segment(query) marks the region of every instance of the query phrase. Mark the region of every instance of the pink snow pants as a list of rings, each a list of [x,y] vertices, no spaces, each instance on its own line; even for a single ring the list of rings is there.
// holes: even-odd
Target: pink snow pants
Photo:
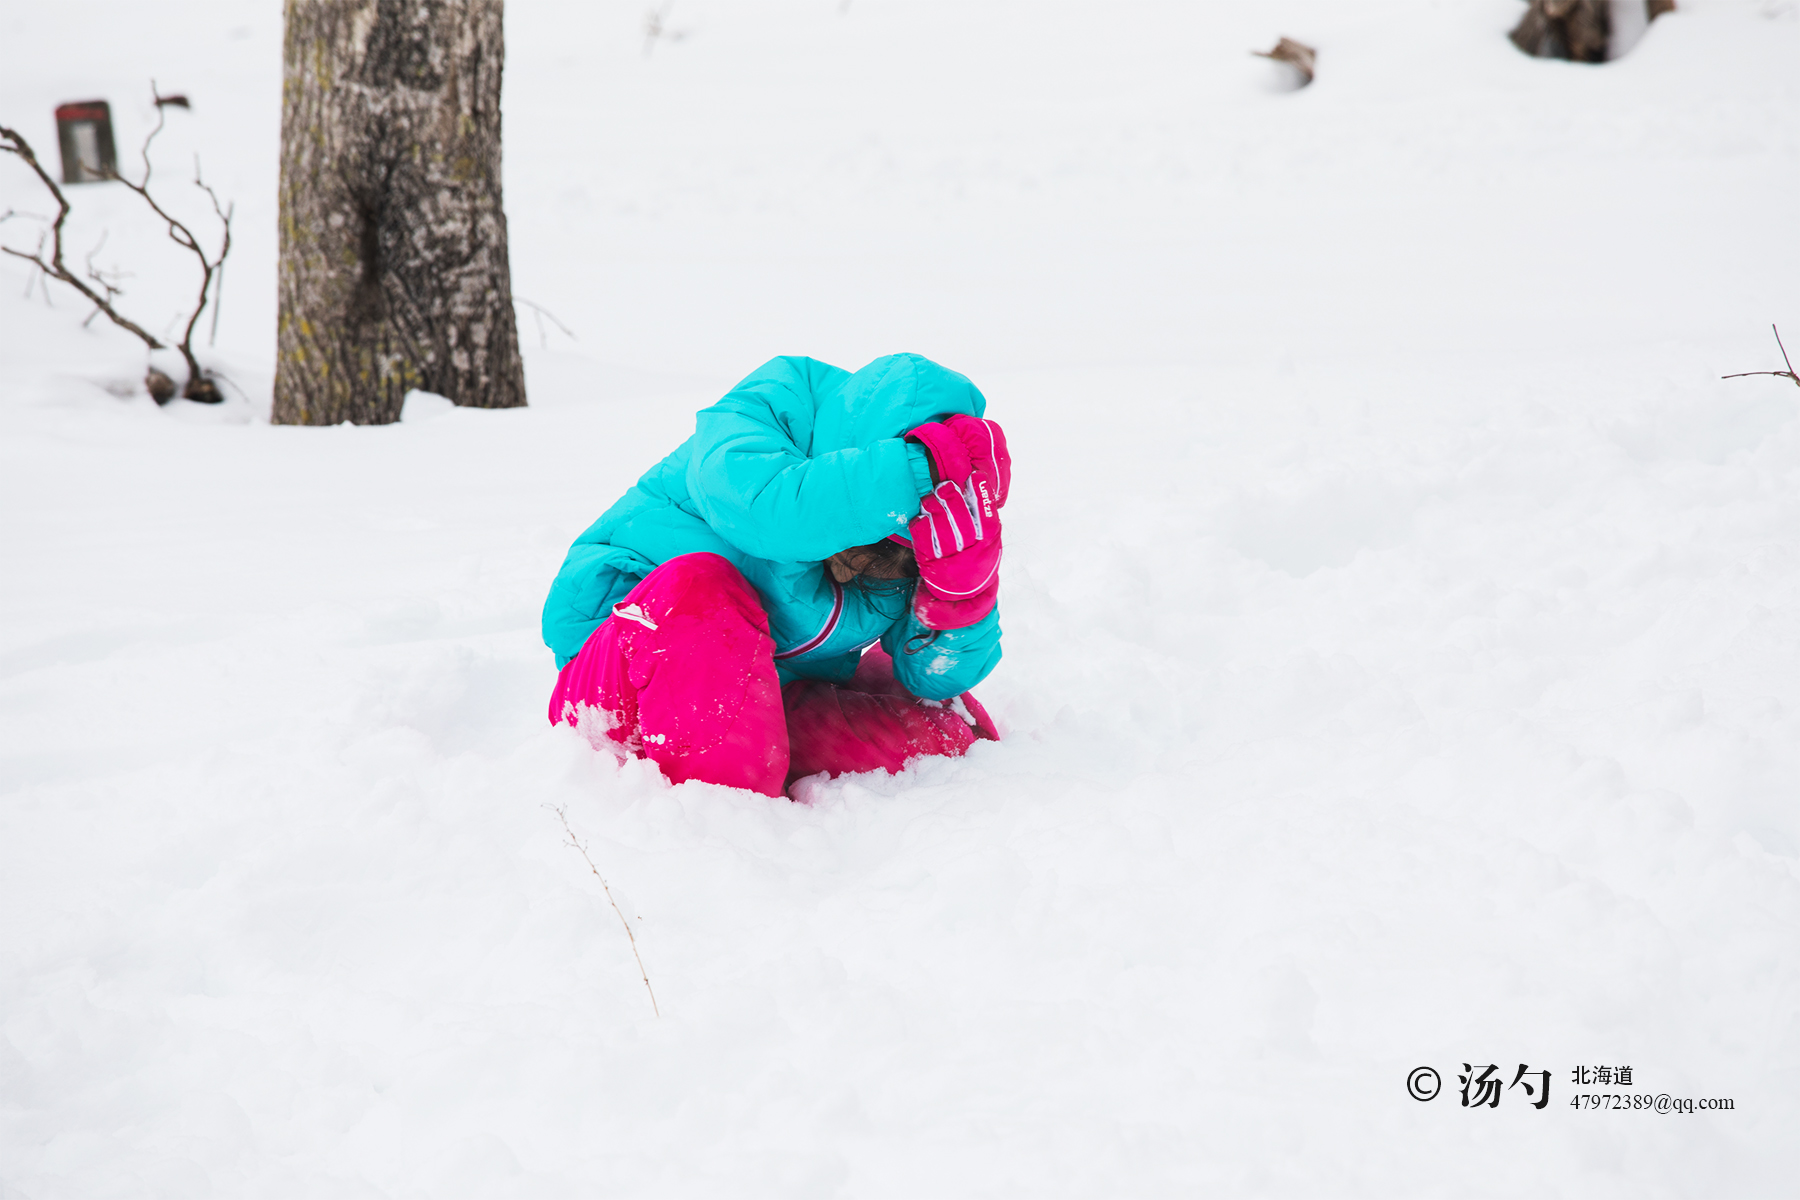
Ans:
[[[665,562],[634,588],[560,673],[549,707],[549,720],[596,730],[636,755],[653,760],[673,783],[693,779],[782,796],[791,781],[819,772],[895,771],[918,755],[961,756],[978,737],[996,738],[991,722],[969,692],[960,699],[974,726],[950,705],[916,699],[895,679],[891,658],[877,646],[866,652],[853,679],[844,685],[806,679],[780,687],[766,615],[754,590],[727,558],[697,552]]]

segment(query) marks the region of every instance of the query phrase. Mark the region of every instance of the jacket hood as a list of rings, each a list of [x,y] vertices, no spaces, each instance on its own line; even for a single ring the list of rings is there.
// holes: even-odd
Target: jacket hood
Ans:
[[[985,413],[985,398],[967,377],[916,354],[904,353],[880,357],[847,377],[839,377],[835,391],[818,394],[811,454],[868,445],[883,439],[900,437],[915,427],[940,417],[959,413],[979,417]]]

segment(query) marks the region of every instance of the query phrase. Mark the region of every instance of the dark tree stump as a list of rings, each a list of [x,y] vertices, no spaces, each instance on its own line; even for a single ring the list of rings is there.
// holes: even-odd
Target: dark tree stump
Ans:
[[[1529,55],[1600,64],[1611,58],[1612,25],[1610,0],[1530,0],[1527,12],[1509,36],[1518,48]],[[1676,9],[1675,0],[1643,0],[1646,17],[1650,20]]]
[[[414,387],[447,396],[459,405],[498,408],[526,403],[512,298],[501,181],[502,0],[286,0],[279,226],[279,322],[273,421],[294,424],[386,423],[398,420],[404,395]]]
[[[1538,57],[1558,58],[1594,63],[1606,62],[1611,26],[1609,0],[1530,0],[1528,11],[1510,35],[1515,45],[1528,54]]]

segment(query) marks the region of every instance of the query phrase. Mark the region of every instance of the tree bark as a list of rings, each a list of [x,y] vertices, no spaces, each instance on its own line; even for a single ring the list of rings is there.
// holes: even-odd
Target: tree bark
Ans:
[[[278,347],[273,420],[292,424],[385,423],[398,420],[405,392],[417,388],[445,395],[459,405],[498,408],[526,404],[512,299],[501,182],[502,0],[286,0],[279,214]]]

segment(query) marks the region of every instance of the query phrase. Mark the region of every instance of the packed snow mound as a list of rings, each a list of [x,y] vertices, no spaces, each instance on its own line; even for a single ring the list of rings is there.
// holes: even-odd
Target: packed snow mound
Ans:
[[[1604,68],[1528,59],[1505,40],[1517,3],[1065,4],[684,0],[647,54],[639,8],[514,9],[508,31],[507,192],[516,287],[578,338],[521,310],[531,407],[497,412],[416,401],[393,427],[271,428],[279,13],[64,3],[0,17],[0,103],[41,149],[54,103],[109,94],[125,161],[150,116],[129,104],[147,70],[195,100],[166,171],[174,187],[192,150],[240,215],[213,359],[234,384],[217,409],[144,396],[142,349],[0,261],[0,763],[0,1195],[1702,1195],[1782,1195],[1793,1179],[1800,676],[1800,394],[1783,380],[1718,376],[1777,365],[1770,320],[1797,334],[1800,24],[1792,4],[1687,1]],[[1006,427],[1016,463],[1002,598],[1006,660],[979,693],[1008,736],[899,774],[812,780],[794,805],[621,766],[544,717],[554,672],[536,618],[564,548],[738,376],[778,352],[850,365],[906,348],[969,373]],[[1509,1086],[1495,1109],[1460,1104],[1463,1064],[1552,1072],[1546,1108]],[[1319,48],[1317,83],[1277,94],[1251,54],[1286,33]],[[156,239],[98,186],[74,197],[122,260]],[[1577,1111],[1580,1093],[1733,1100],[1725,1112]],[[188,292],[144,259],[133,300],[174,313]],[[14,163],[0,162],[1,209],[42,207]],[[1631,1088],[1574,1082],[1598,1064],[1633,1067]],[[1417,1066],[1441,1074],[1436,1100],[1407,1094]]]

